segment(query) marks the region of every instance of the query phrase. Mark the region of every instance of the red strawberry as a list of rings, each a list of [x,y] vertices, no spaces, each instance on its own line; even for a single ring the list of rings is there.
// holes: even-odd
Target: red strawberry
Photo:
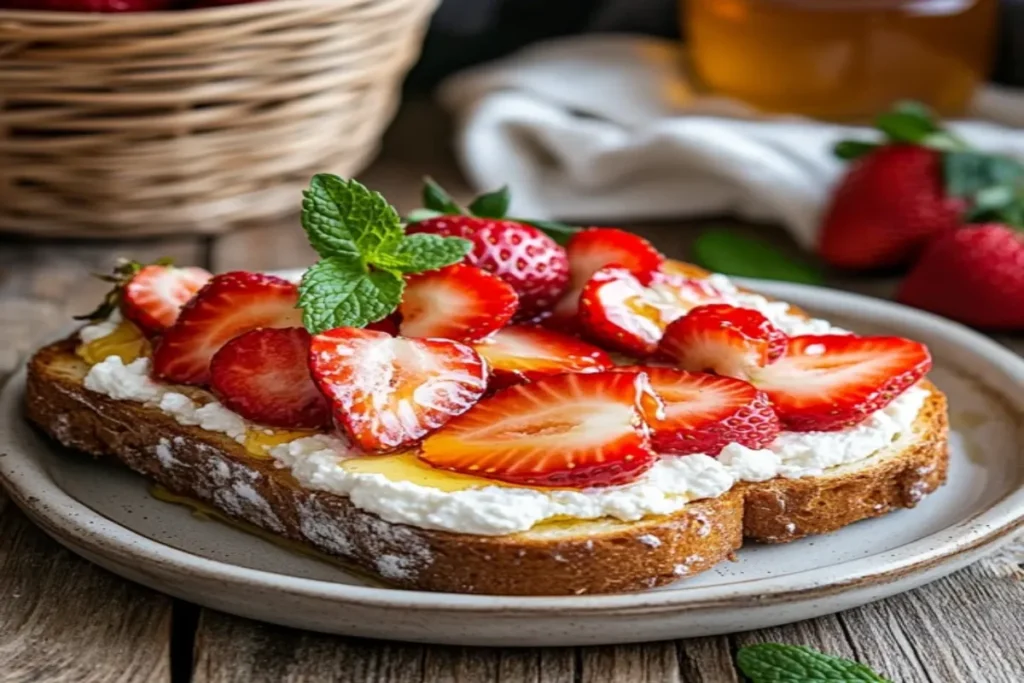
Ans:
[[[411,445],[474,405],[486,390],[487,368],[474,349],[461,343],[442,339],[408,339],[392,337],[382,332],[352,328],[339,328],[313,336],[309,363],[314,380],[329,401],[336,422],[342,426],[354,444],[369,452],[385,452]]]
[[[597,372],[613,368],[613,362],[606,352],[597,347],[570,336],[535,326],[513,325],[504,328],[474,346],[477,351],[487,362],[493,374],[492,386],[503,387],[524,382],[533,381],[555,374]]]
[[[778,361],[757,371],[751,382],[766,393],[776,409],[784,427],[793,431],[829,431],[840,430],[860,423],[874,412],[881,409],[923,377],[931,367],[930,354],[925,346],[917,342],[895,337],[858,337],[851,335],[810,335],[790,338],[785,355]]]
[[[573,235],[566,246],[569,260],[570,278],[568,290],[556,306],[549,322],[544,323],[554,328],[575,331],[576,317],[580,296],[585,285],[599,269],[612,265],[617,265],[632,271],[644,272],[657,270],[665,259],[645,238],[616,228],[587,228]]]
[[[123,315],[133,322],[149,335],[158,334],[175,322],[181,310],[212,277],[208,271],[197,267],[181,268],[164,265],[148,265],[139,270],[123,288],[121,306]]]
[[[737,443],[751,449],[764,448],[774,440],[780,431],[779,420],[765,394],[746,382],[728,377],[657,367],[626,367],[624,371],[643,371],[647,373],[652,387],[663,403],[663,407],[648,406],[644,411],[645,419],[652,429],[652,444],[657,452],[683,455],[699,453],[715,456],[728,444]]]
[[[401,316],[400,331],[403,336],[447,338],[459,341],[471,341],[479,339],[504,326],[511,318],[517,307],[517,296],[512,286],[496,276],[482,269],[460,263],[409,277],[399,310]]]
[[[565,250],[537,228],[513,221],[454,215],[447,215],[426,220],[409,226],[407,232],[411,234],[421,232],[467,239],[475,245],[464,262],[495,274],[513,287],[519,298],[519,318],[528,319],[551,307],[565,289],[568,279],[568,263]]]
[[[481,402],[424,441],[420,458],[435,467],[522,485],[584,488],[622,484],[633,480],[652,465],[655,459],[637,405],[650,390],[644,374],[603,372],[590,374],[564,374],[508,388]]]
[[[713,304],[696,307],[668,326],[658,348],[666,356],[673,359],[681,369],[696,372],[710,372],[741,379],[748,379],[751,372],[778,359],[785,351],[787,337],[758,311],[721,304]]]
[[[598,270],[585,286],[580,297],[578,317],[582,327],[588,336],[612,349],[639,356],[646,356],[655,352],[667,326],[695,306],[720,298],[721,294],[709,282],[660,272],[635,273],[620,267],[610,266]]]
[[[955,229],[966,207],[963,200],[946,195],[941,155],[938,151],[910,144],[894,144],[881,147],[854,162],[836,190],[823,220],[818,253],[832,265],[849,268],[874,268],[900,265],[919,252],[931,237]]]
[[[397,336],[399,332],[400,316],[396,312],[382,319],[366,325],[365,329],[384,332],[392,336]]]
[[[974,326],[997,329],[1024,330],[1024,231],[1000,224],[990,224],[962,228],[939,237],[929,246],[903,283],[897,297],[901,302],[937,313]]]
[[[298,297],[296,285],[284,279],[264,274],[239,271],[214,276],[182,310],[175,324],[168,328],[154,350],[153,367],[156,376],[169,381],[184,384],[207,384],[210,378],[210,362],[215,353],[229,341],[245,332],[262,327],[301,327],[301,311],[296,308]]]
[[[327,402],[312,380],[308,366],[310,335],[304,328],[288,328],[266,328],[249,331],[229,341],[214,355],[210,365],[211,388],[225,406],[248,419],[266,426],[298,429],[327,427],[331,422]]]
[[[82,12],[144,12],[170,9],[174,0],[0,0],[0,8],[32,10]]]

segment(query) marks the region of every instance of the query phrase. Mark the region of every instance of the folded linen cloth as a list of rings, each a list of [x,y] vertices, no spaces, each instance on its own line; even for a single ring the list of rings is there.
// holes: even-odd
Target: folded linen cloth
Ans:
[[[683,48],[678,43],[644,37],[598,35],[568,38],[535,45],[512,56],[455,74],[440,86],[437,97],[457,118],[456,149],[468,180],[481,191],[508,184],[512,190],[511,215],[608,223],[730,213],[748,219],[782,223],[805,247],[813,246],[820,216],[830,188],[842,172],[842,164],[830,154],[833,143],[843,138],[872,139],[869,127],[828,124],[799,117],[762,115],[740,102],[696,92],[685,71]],[[950,123],[952,129],[975,146],[1024,158],[1024,128],[1024,93],[988,86],[977,93],[969,120]]]

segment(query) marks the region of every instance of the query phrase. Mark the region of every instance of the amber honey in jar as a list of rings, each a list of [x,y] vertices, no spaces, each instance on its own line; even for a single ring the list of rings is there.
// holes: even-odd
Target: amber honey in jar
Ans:
[[[744,100],[760,109],[834,119],[859,119],[873,116],[900,99],[920,100],[946,116],[961,113],[987,72],[994,49],[997,0],[682,0],[692,67],[700,83],[710,91]]]

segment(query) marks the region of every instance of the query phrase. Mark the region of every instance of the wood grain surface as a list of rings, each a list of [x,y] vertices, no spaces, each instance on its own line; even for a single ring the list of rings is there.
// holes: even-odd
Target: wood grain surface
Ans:
[[[900,683],[1019,683],[1024,680],[1021,619],[1024,614],[1024,538],[968,569],[918,590],[840,614],[781,627],[726,636],[653,644],[610,647],[534,649],[477,649],[396,644],[328,636],[261,624],[182,603],[122,580],[68,553],[30,524],[0,491],[0,682],[77,681],[240,683],[336,681],[340,683],[734,683],[742,680],[734,666],[735,650],[746,644],[770,641],[806,645],[861,661]],[[151,242],[61,244],[0,240],[0,381],[38,341],[68,324],[68,316],[93,306],[104,287],[87,273],[109,267],[118,254],[146,260],[169,254],[183,264],[203,265],[216,270],[295,267],[308,263],[312,255],[294,218],[274,225],[254,226],[217,239],[189,238]],[[365,183],[385,193],[404,212],[418,205],[419,178],[429,171],[463,199],[469,195],[446,149],[445,123],[432,109],[413,105],[407,108],[388,136],[381,159],[362,176]],[[637,227],[670,255],[686,258],[691,240],[707,222]],[[830,285],[887,297],[892,280],[835,278]],[[738,226],[771,237],[786,249],[795,249],[778,230],[761,226]],[[1000,338],[1023,353],[1024,338]]]

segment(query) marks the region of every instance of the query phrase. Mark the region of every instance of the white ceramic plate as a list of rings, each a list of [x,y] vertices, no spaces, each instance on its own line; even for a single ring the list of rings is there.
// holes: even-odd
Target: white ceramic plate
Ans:
[[[861,333],[899,334],[928,343],[937,361],[932,378],[949,396],[954,430],[949,483],[914,509],[853,525],[834,534],[784,545],[743,547],[736,563],[725,563],[703,575],[655,591],[625,595],[549,598],[491,597],[406,591],[375,586],[330,564],[296,554],[228,526],[194,517],[187,509],[153,499],[142,477],[61,449],[26,425],[20,413],[25,374],[15,375],[0,400],[0,475],[19,506],[49,534],[77,553],[125,577],[186,600],[244,616],[308,629],[377,638],[474,645],[563,645],[631,642],[706,635],[765,627],[840,611],[919,586],[969,564],[1024,526],[1024,463],[1021,428],[1024,423],[1024,360],[982,336],[942,319],[879,300],[799,285],[755,282],[750,287],[796,304]]]

